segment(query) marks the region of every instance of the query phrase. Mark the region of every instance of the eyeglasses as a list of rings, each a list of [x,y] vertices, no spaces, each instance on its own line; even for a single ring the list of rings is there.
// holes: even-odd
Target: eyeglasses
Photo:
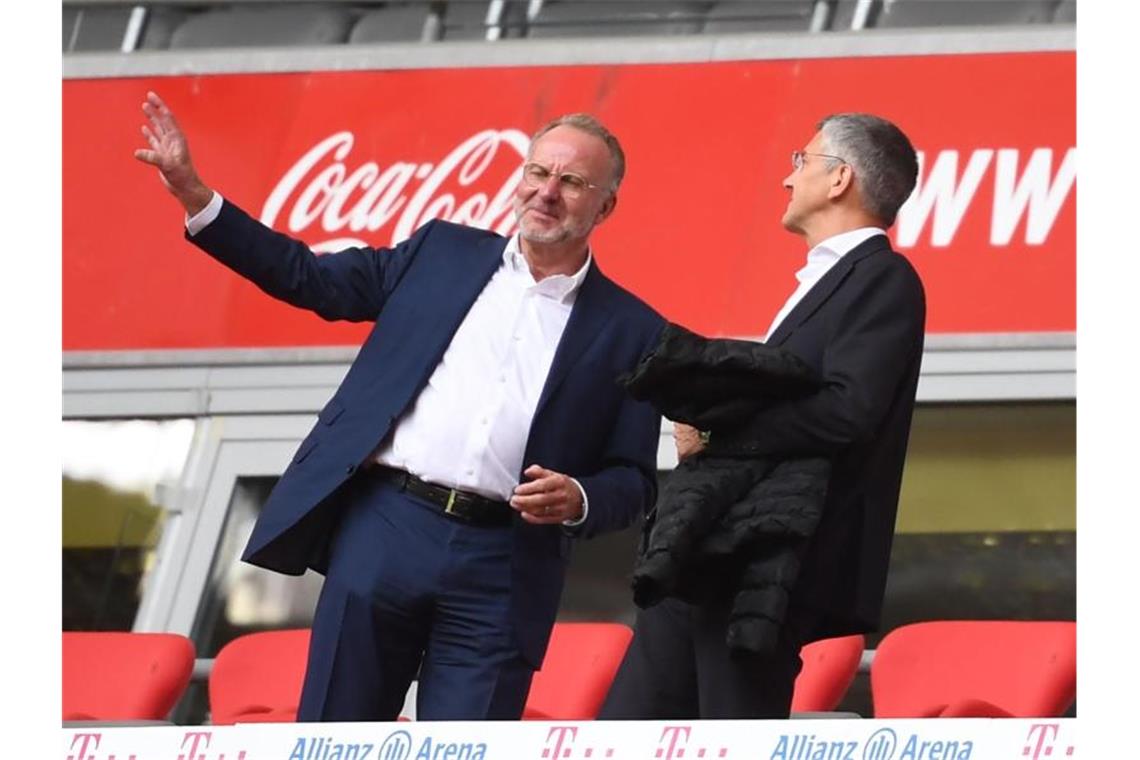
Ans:
[[[576,199],[588,190],[602,187],[592,183],[580,175],[568,172],[557,173],[560,191],[562,195],[571,200]],[[534,162],[527,162],[523,167],[522,181],[527,187],[536,188],[545,185],[554,174],[550,169]]]
[[[797,150],[792,152],[791,159],[794,170],[798,171],[802,168],[805,162],[805,156],[811,156],[820,157],[837,161],[843,164],[849,164],[846,160],[840,157],[832,155],[806,152]]]

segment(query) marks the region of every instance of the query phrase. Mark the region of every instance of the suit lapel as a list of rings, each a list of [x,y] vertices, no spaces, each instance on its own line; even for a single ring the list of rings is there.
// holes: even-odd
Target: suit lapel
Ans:
[[[502,238],[486,238],[475,246],[459,252],[454,245],[439,245],[423,248],[414,263],[415,270],[395,290],[380,320],[387,320],[385,334],[389,336],[383,343],[386,351],[419,358],[422,363],[415,371],[415,376],[425,382],[432,368],[436,366],[470,308],[502,263],[502,253],[507,241]]]
[[[435,255],[446,258],[430,269],[430,273],[423,284],[426,289],[415,294],[431,312],[438,313],[441,306],[449,312],[452,318],[445,320],[435,319],[446,342],[449,343],[459,325],[501,264],[503,251],[508,241],[502,238],[485,238],[475,247],[476,255],[460,254],[448,247],[435,251]]]
[[[595,260],[592,264],[580,288],[565,329],[556,350],[548,376],[535,411],[536,419],[579,358],[598,336],[611,317],[606,296],[609,282],[600,271]]]
[[[889,244],[886,236],[876,234],[841,257],[807,293],[785,318],[766,342],[770,345],[780,345],[801,325],[825,303],[847,276],[859,260],[881,249],[887,248]]]
[[[448,300],[456,300],[462,305],[461,312],[465,315],[502,263],[503,252],[510,238],[493,238],[489,237],[480,241],[476,248],[478,256],[458,256],[469,260],[468,268],[453,268],[457,275],[456,282],[449,283],[447,287],[452,293]]]

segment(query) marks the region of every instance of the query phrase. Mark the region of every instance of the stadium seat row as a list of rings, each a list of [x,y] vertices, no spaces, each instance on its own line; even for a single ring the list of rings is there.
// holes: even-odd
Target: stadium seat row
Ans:
[[[933,621],[900,626],[886,635],[875,650],[870,673],[875,718],[964,717],[1054,717],[1064,715],[1076,697],[1076,629],[1075,622],[1028,621]],[[195,651],[189,639],[174,633],[68,632],[63,634],[63,721],[165,721],[190,682]],[[223,647],[214,661],[207,681],[211,724],[295,721],[309,641],[308,629],[245,634]],[[523,720],[589,720],[596,717],[633,634],[627,626],[613,623],[557,623],[541,670],[536,675],[524,711]],[[864,636],[855,635],[814,642],[802,650],[803,669],[796,681],[792,705],[793,715],[835,711],[857,674],[863,654]]]
[[[208,5],[174,2],[139,2],[136,6],[79,0],[63,4],[63,52],[325,45],[496,39],[518,37],[542,38],[620,35],[666,35],[750,32],[835,31],[869,28],[896,28],[956,25],[1004,25],[1076,22],[1076,0],[989,0],[980,3],[957,0],[779,0],[545,0],[538,4],[516,0],[496,4],[481,0],[389,2],[382,5],[341,2],[252,2]]]

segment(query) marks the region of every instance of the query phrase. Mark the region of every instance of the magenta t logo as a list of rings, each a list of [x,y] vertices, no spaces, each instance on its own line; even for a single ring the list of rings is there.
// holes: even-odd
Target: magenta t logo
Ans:
[[[92,749],[97,749],[102,735],[98,733],[77,733],[73,739],[71,745],[72,750],[78,741],[80,745],[78,754],[67,756],[67,760],[89,760],[89,758],[94,758],[94,755],[87,755],[87,750],[90,745]]]
[[[577,728],[570,726],[556,726],[551,728],[546,739],[547,745],[542,754],[542,758],[550,760],[556,760],[569,757],[571,753],[571,746],[576,738]]]
[[[683,758],[685,754],[684,746],[688,741],[692,729],[687,726],[668,726],[663,729],[658,748],[654,757],[663,760],[671,760]]]
[[[204,749],[209,747],[211,732],[187,732],[180,747],[185,748],[188,741],[190,742],[190,748],[188,752],[178,755],[178,760],[205,760],[205,753],[194,756],[200,747]]]
[[[1031,760],[1040,760],[1053,757],[1060,724],[1052,723],[1038,723],[1031,725],[1027,738],[1027,742],[1022,751],[1022,755],[1027,757]],[[1075,748],[1070,745],[1065,750],[1065,756],[1071,756]]]

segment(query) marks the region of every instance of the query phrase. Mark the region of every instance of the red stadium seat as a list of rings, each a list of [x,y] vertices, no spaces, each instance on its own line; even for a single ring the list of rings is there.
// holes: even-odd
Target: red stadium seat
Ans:
[[[932,621],[901,626],[886,635],[876,650],[871,669],[872,698],[875,718],[968,717],[1061,717],[1076,699],[1076,627],[1074,622],[1012,621]]]
[[[164,720],[187,688],[193,670],[195,650],[191,641],[182,635],[165,633],[94,632],[64,632],[62,636],[63,721],[139,721]]]
[[[208,683],[208,691],[211,722],[216,725],[259,722],[295,722],[306,666],[310,632],[307,628],[254,633],[241,636],[224,645],[215,659]]]
[[[832,712],[840,703],[854,679],[858,670],[864,647],[864,636],[858,634],[815,641],[803,647],[800,654],[804,666],[795,682],[791,712]]]
[[[633,635],[630,627],[616,623],[555,623],[541,670],[536,671],[524,710],[523,720],[593,720],[599,712]]]
[[[291,722],[295,720],[305,669],[309,637],[307,628],[249,634],[229,642],[216,657],[208,685],[211,720],[216,725],[256,722]],[[557,623],[554,628],[542,669],[536,673],[524,713],[524,720],[580,720],[595,718],[633,634],[626,625],[606,623]]]

